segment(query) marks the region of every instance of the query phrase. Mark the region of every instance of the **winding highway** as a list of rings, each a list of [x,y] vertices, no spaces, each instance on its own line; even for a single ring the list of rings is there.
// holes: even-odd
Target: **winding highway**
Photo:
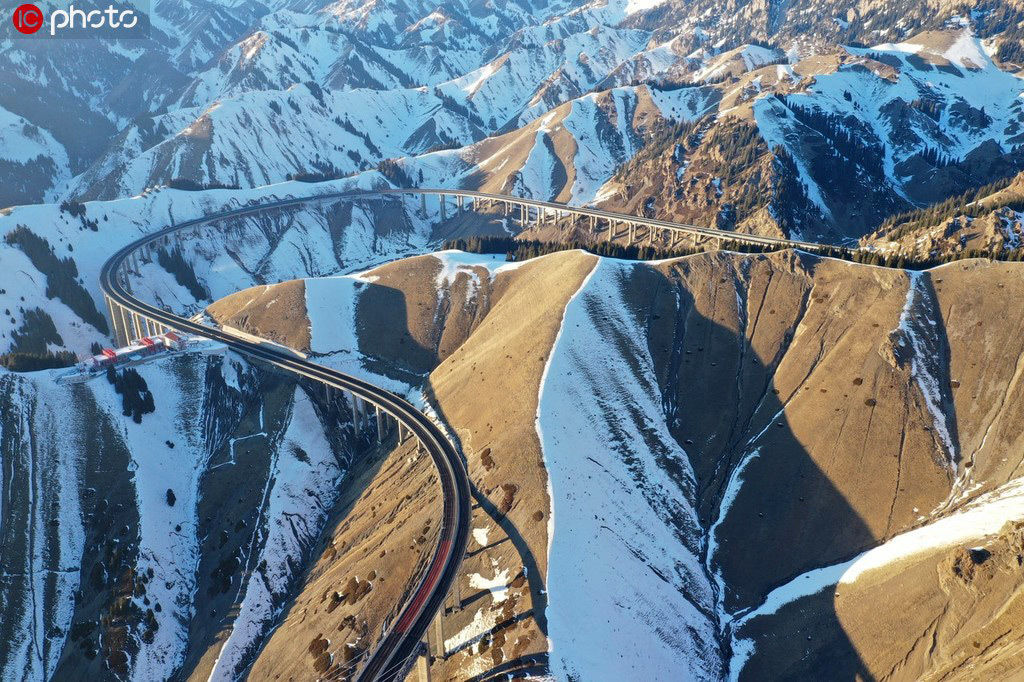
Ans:
[[[430,456],[438,472],[443,498],[443,507],[438,544],[417,585],[360,672],[358,680],[393,680],[404,669],[400,664],[414,653],[455,578],[468,541],[471,499],[467,472],[460,454],[436,425],[403,398],[354,377],[297,357],[287,352],[251,342],[160,309],[136,298],[129,289],[123,265],[138,251],[158,243],[175,232],[195,228],[226,218],[296,202],[287,201],[230,211],[171,226],[129,244],[106,261],[101,270],[100,284],[121,341],[172,329],[219,341],[238,352],[364,400],[391,417],[408,430]],[[133,321],[126,326],[126,311]]]
[[[467,471],[462,457],[438,426],[403,398],[354,377],[317,364],[287,352],[179,316],[134,297],[127,272],[138,263],[139,254],[148,253],[186,231],[207,227],[218,221],[285,207],[348,198],[353,199],[389,195],[420,195],[425,212],[427,195],[437,197],[442,218],[447,214],[446,197],[455,197],[455,211],[462,211],[467,198],[475,207],[497,208],[514,217],[516,212],[523,228],[533,219],[539,224],[561,217],[588,220],[592,231],[611,240],[623,238],[632,244],[642,228],[649,243],[666,240],[671,247],[680,233],[705,238],[783,248],[790,247],[819,252],[824,246],[819,244],[731,232],[549,202],[461,190],[387,189],[372,191],[339,192],[257,203],[174,224],[138,239],[115,253],[101,268],[100,283],[119,344],[125,344],[134,339],[176,330],[219,341],[233,350],[351,396],[353,404],[361,400],[377,409],[379,428],[383,414],[399,423],[399,441],[407,429],[431,458],[438,472],[443,495],[443,509],[438,544],[416,584],[356,678],[361,681],[394,680],[405,670],[403,665],[415,652],[456,577],[468,542],[471,498]],[[628,231],[620,236],[616,231],[624,225]]]

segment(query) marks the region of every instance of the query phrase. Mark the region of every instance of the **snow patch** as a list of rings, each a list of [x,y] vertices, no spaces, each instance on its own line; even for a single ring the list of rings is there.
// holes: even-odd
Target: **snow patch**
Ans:
[[[495,575],[491,578],[486,578],[477,572],[469,576],[470,587],[487,590],[490,592],[494,604],[498,604],[503,602],[508,598],[509,569],[498,569],[497,560],[492,560],[492,567]]]

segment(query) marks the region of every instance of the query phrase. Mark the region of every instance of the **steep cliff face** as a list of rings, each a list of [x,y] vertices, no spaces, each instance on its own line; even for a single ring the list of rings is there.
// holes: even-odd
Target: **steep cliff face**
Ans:
[[[1013,265],[968,261],[917,274],[787,253],[760,256],[714,253],[654,264],[607,261],[573,251],[508,265],[483,256],[447,252],[393,263],[351,279],[306,280],[304,290],[345,305],[311,314],[313,347],[354,328],[322,360],[405,385],[447,425],[467,456],[476,502],[472,546],[433,641],[436,673],[461,678],[501,671],[550,671],[557,677],[584,676],[612,665],[623,676],[647,675],[653,679],[750,677],[781,670],[802,678],[845,672],[905,679],[1009,662],[1018,633],[1008,620],[1014,603],[1016,530],[1003,524],[1024,518],[1016,471],[1021,459],[1016,423],[1017,365],[979,361],[985,356],[1017,357],[1022,351],[1017,320],[993,314],[1020,294]],[[933,631],[943,644],[942,656],[919,654],[919,638]],[[619,643],[611,660],[600,631]],[[914,574],[914,590],[893,595]],[[1009,627],[1005,645],[993,633]]]

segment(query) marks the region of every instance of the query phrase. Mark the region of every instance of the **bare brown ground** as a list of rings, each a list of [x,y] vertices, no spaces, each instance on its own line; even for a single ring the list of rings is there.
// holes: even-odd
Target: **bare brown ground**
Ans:
[[[1000,536],[985,543],[985,554],[972,553],[967,545],[933,551],[866,574],[855,581],[787,605],[770,619],[757,619],[742,630],[742,637],[753,639],[757,650],[744,669],[743,679],[811,679],[808,670],[834,671],[835,679],[888,680],[894,682],[929,681],[1020,680],[1024,662],[1024,575],[1019,564],[1024,553],[1024,534],[1019,524],[1007,524]],[[856,675],[838,674],[850,670],[831,644],[838,639],[848,640],[857,654]]]
[[[898,361],[891,332],[898,327],[909,283],[906,273],[780,253],[763,256],[710,253],[662,264],[632,293],[640,310],[651,317],[651,351],[666,394],[678,405],[672,433],[690,452],[698,483],[698,510],[705,524],[712,524],[728,475],[756,448],[760,454],[746,462],[743,488],[717,530],[723,540],[717,560],[730,586],[728,607],[756,605],[771,588],[814,567],[838,561],[916,523],[918,509],[931,509],[946,497],[952,478],[938,447],[933,420],[905,359]],[[751,552],[762,558],[750,562]]]
[[[253,287],[230,295],[208,306],[207,313],[220,324],[230,326],[262,337],[297,350],[309,351],[310,333],[305,301],[305,286],[303,280],[294,280],[279,284]]]
[[[451,607],[443,622],[449,657],[437,661],[431,673],[439,679],[462,680],[501,664],[548,651],[543,616],[550,502],[547,493],[547,479],[535,425],[540,381],[569,299],[596,264],[597,258],[581,252],[566,252],[537,259],[495,279],[490,311],[468,339],[430,375],[430,391],[440,413],[456,432],[466,457],[477,503],[474,509],[473,528],[487,530],[487,546],[471,541],[471,550],[463,565],[462,578],[451,596]],[[497,605],[485,591],[471,586],[467,578],[475,574],[488,579],[505,569],[512,584],[506,599]],[[473,619],[491,626],[489,635],[480,639]]]
[[[959,435],[960,472],[965,488],[982,481],[981,491],[989,490],[1012,478],[1024,475],[1024,434],[1020,427],[1024,420],[1024,318],[1019,312],[1024,289],[1020,263],[993,263],[983,260],[968,260],[931,270],[927,275],[934,288],[950,347],[949,371]]]
[[[377,268],[356,309],[361,351],[380,369],[393,368],[415,374],[430,374],[428,395],[445,422],[454,429],[467,459],[475,494],[472,528],[488,530],[486,548],[473,541],[439,627],[442,639],[448,642],[445,654],[434,662],[431,679],[463,680],[478,672],[548,650],[543,615],[549,505],[546,476],[534,423],[541,377],[568,301],[597,262],[595,257],[579,252],[566,252],[541,258],[491,279],[485,268],[474,268],[476,283],[463,271],[439,293],[436,285],[441,263],[432,256],[416,257]],[[398,604],[418,554],[403,554],[423,518],[416,514],[438,503],[423,491],[424,477],[435,480],[429,461],[419,459],[411,466],[393,453],[378,474],[371,470],[345,484],[359,500],[340,516],[332,537],[283,622],[260,655],[251,673],[259,679],[306,679],[327,662],[324,652],[334,654],[331,667],[342,662],[341,644],[354,641],[360,632],[378,633],[387,611]],[[351,576],[365,577],[373,570],[387,579],[352,609],[345,603],[328,612],[334,592],[342,591]],[[498,604],[487,590],[470,585],[474,573],[485,579],[507,574],[507,597]],[[280,322],[266,317],[261,326],[245,330],[271,338],[286,338],[289,334]],[[396,499],[403,513],[394,524],[374,524]],[[253,307],[240,295],[232,303],[241,315]],[[431,645],[443,648],[433,628]],[[263,300],[272,294],[253,289]],[[433,538],[428,535],[425,547],[433,548]],[[348,630],[336,632],[343,620]],[[326,649],[319,638],[332,640]]]
[[[442,503],[436,472],[428,455],[417,455],[413,439],[397,447],[393,437],[390,442],[358,463],[345,482],[345,493],[336,508],[318,560],[311,566],[302,591],[255,661],[249,676],[253,680],[347,679],[378,641],[383,626],[394,618],[396,608],[405,602],[409,587],[435,549]]]

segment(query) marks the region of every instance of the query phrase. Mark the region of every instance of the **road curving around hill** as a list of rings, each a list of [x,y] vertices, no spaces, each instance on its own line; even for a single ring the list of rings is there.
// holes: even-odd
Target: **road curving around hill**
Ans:
[[[357,378],[317,364],[278,349],[198,323],[140,300],[132,294],[125,271],[137,252],[163,244],[182,232],[205,227],[219,221],[288,207],[333,200],[412,195],[455,197],[461,206],[463,200],[490,202],[520,209],[522,221],[528,221],[530,208],[537,211],[538,220],[549,211],[559,214],[604,221],[609,225],[623,224],[687,233],[703,237],[768,246],[818,251],[825,245],[756,235],[744,235],[731,232],[549,202],[463,190],[425,189],[385,189],[329,193],[250,204],[168,226],[126,245],[103,264],[99,283],[113,315],[115,310],[126,312],[135,319],[149,322],[155,328],[172,329],[215,340],[244,355],[336,389],[349,392],[381,409],[413,434],[432,459],[438,473],[443,494],[443,512],[438,543],[416,586],[411,590],[405,604],[399,606],[388,631],[375,648],[356,679],[394,681],[417,648],[454,581],[468,543],[471,499],[467,468],[460,454],[436,424],[403,398]]]
[[[468,541],[471,501],[468,475],[462,457],[438,426],[406,400],[390,392],[354,377],[300,358],[288,352],[252,342],[160,309],[136,298],[119,275],[125,262],[139,249],[158,243],[175,232],[199,227],[221,219],[299,202],[287,201],[213,215],[172,226],[146,236],[121,249],[105,262],[101,271],[100,286],[109,304],[128,311],[156,325],[215,340],[242,354],[338,390],[350,392],[384,411],[411,433],[430,456],[437,470],[443,495],[442,518],[437,546],[418,583],[411,591],[404,605],[400,605],[387,633],[380,641],[358,676],[359,680],[394,680],[403,669],[403,665],[416,651],[432,619],[439,609],[456,576]]]

